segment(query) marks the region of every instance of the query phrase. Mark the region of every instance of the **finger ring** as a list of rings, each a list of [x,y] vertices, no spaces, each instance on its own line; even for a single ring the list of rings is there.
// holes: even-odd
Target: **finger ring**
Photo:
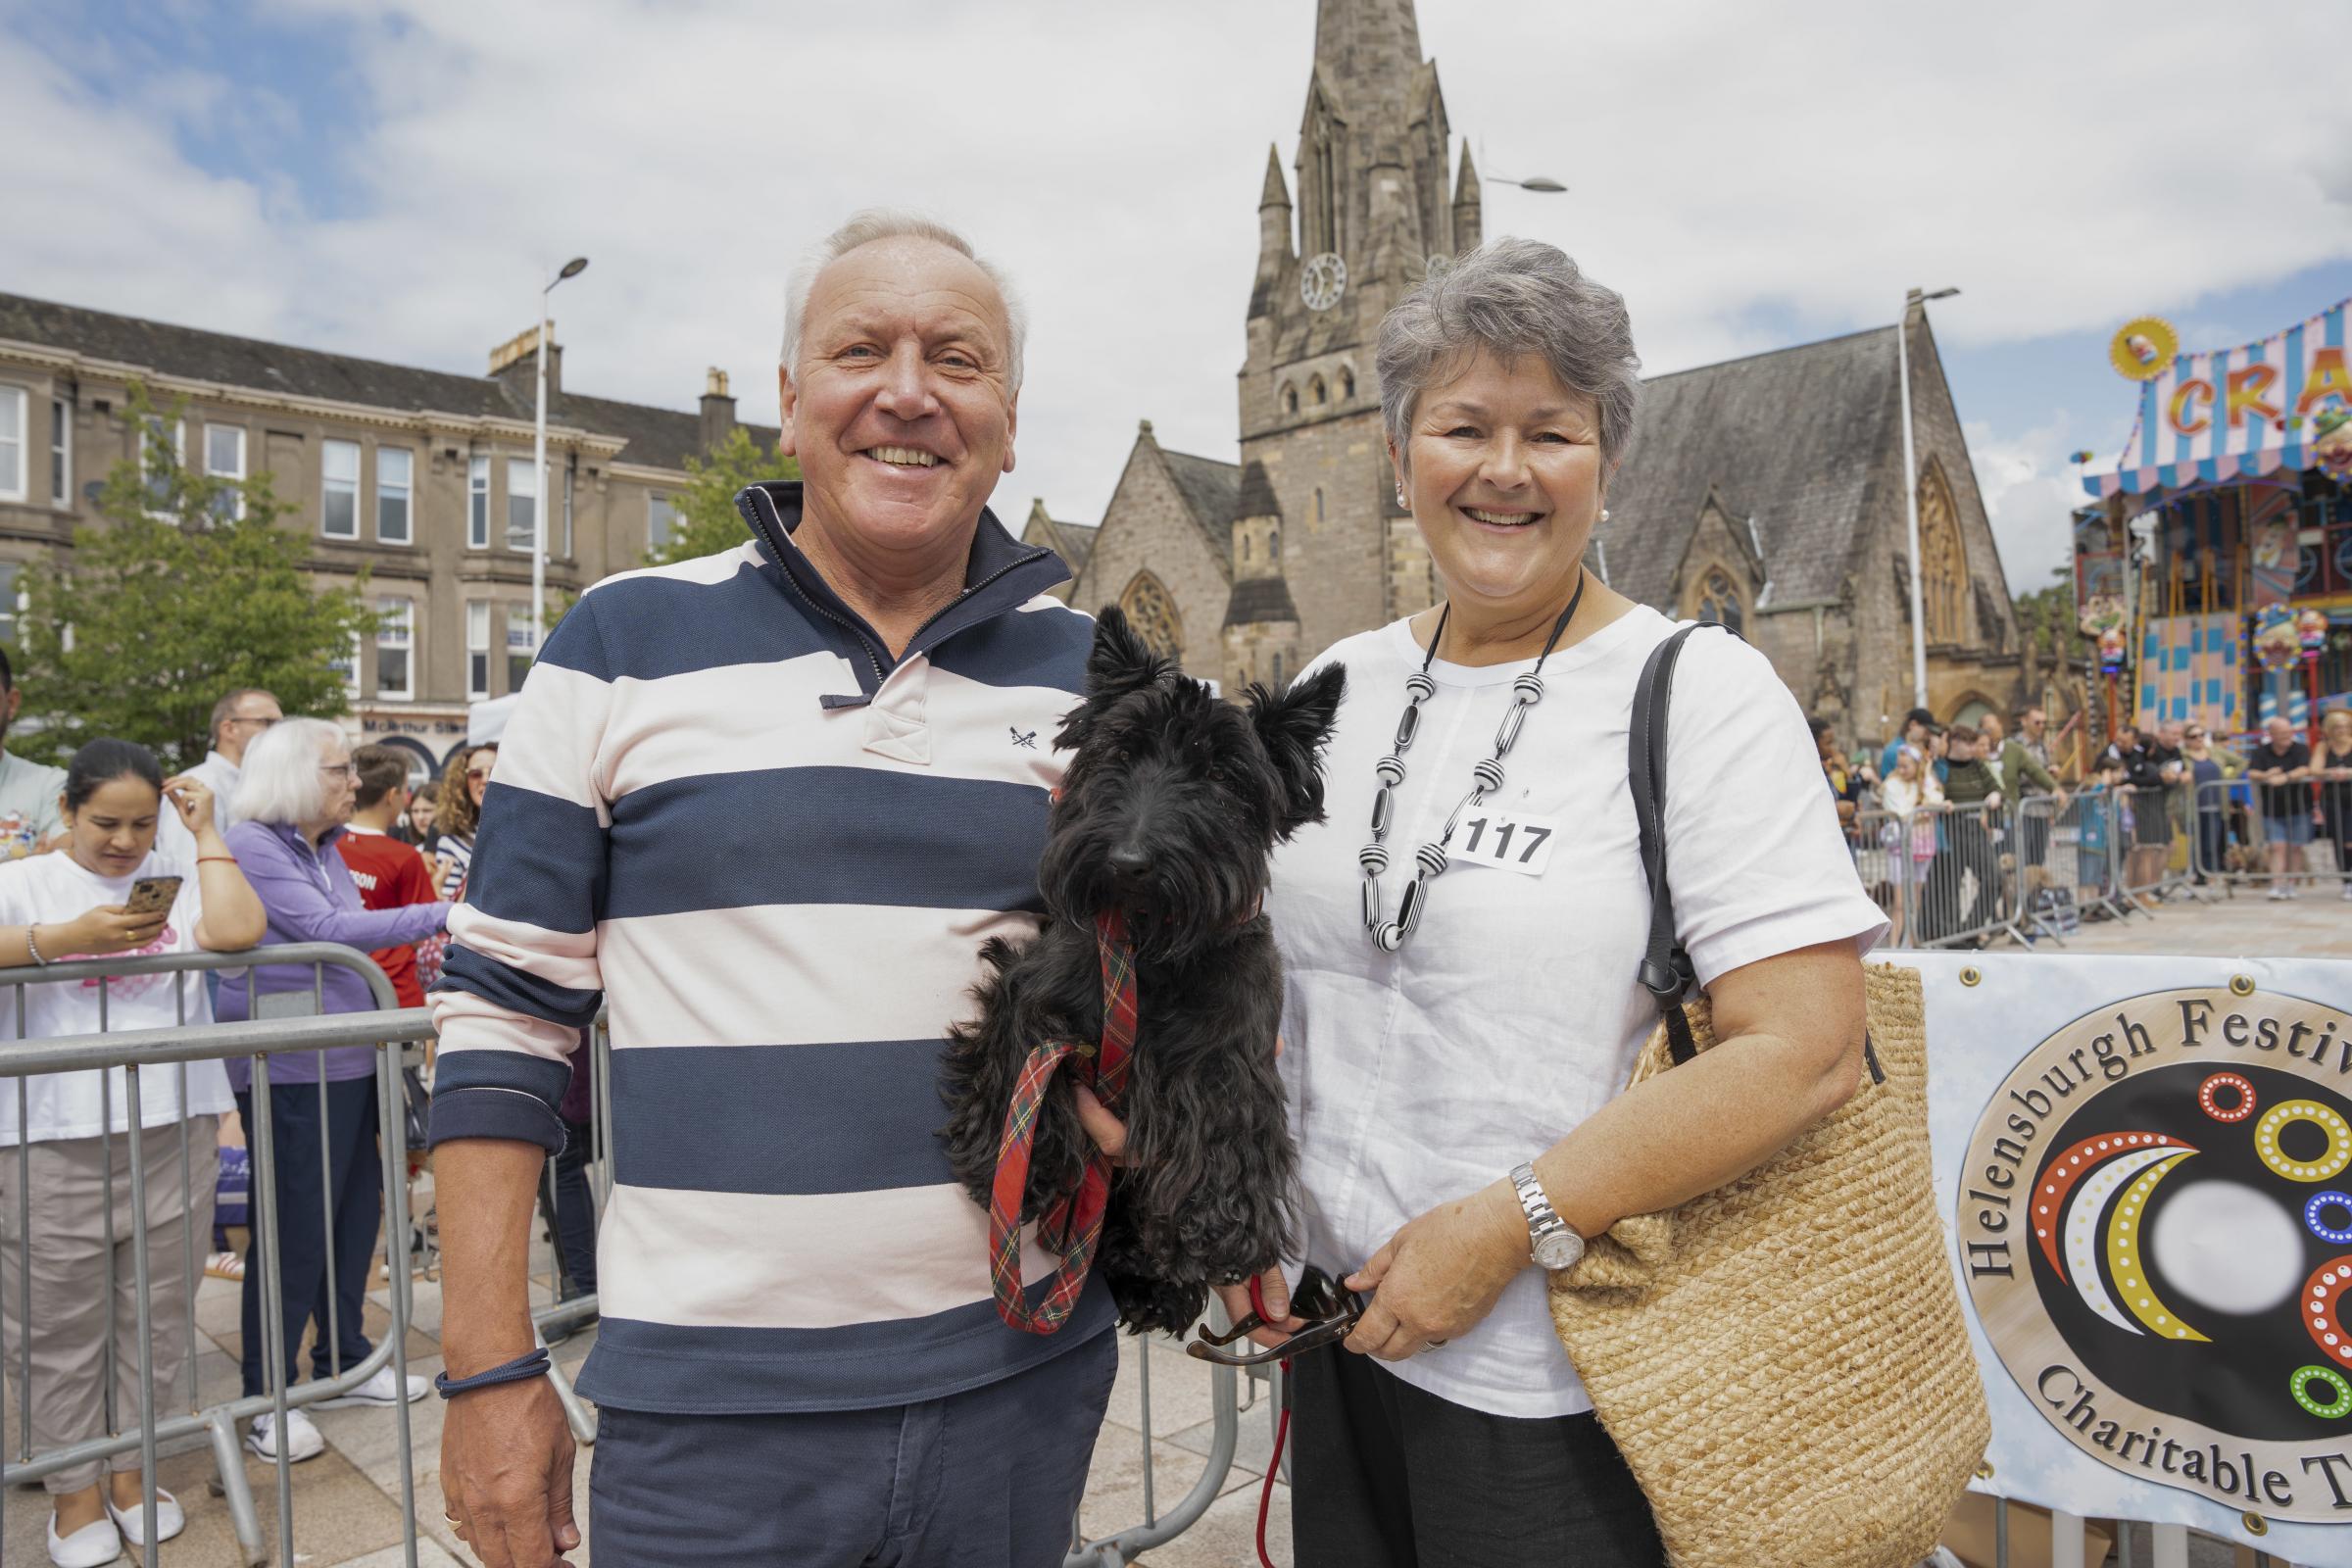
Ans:
[[[456,1515],[448,1513],[445,1509],[445,1521],[452,1526],[462,1526],[462,1522]]]

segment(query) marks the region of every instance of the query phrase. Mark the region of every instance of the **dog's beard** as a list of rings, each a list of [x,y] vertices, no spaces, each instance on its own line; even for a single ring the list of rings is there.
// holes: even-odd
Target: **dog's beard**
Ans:
[[[1141,956],[1178,962],[1215,946],[1257,911],[1266,880],[1262,856],[1238,864],[1230,853],[1170,855],[1165,867],[1139,881],[1121,880],[1108,869],[1106,836],[1081,831],[1059,835],[1049,844],[1041,864],[1040,882],[1051,911],[1057,917],[1089,924],[1113,909],[1125,917],[1129,940]]]

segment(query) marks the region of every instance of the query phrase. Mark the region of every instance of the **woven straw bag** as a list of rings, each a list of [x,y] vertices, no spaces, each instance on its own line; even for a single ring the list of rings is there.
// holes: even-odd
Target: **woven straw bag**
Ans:
[[[1934,1198],[1926,1104],[1927,1062],[1920,978],[1915,970],[1873,964],[1866,967],[1870,1071],[1849,1102],[1753,1172],[1668,1212],[1625,1218],[1591,1244],[1582,1262],[1553,1279],[1550,1301],[1555,1327],[1600,1416],[1649,1500],[1674,1568],[1908,1568],[1930,1553],[1990,1439],[1989,1419]],[[1636,697],[1633,775],[1654,909],[1651,949],[1642,976],[1665,1013],[1632,1073],[1637,1085],[1716,1044],[1704,996],[1685,1000],[1689,963],[1675,944],[1656,803],[1661,801],[1665,698],[1684,630],[1653,654]]]

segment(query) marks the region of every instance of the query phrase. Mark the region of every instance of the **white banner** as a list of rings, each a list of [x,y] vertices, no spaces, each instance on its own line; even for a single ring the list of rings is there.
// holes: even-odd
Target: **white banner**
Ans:
[[[2305,1565],[2352,1563],[2352,960],[1903,954],[1926,979],[1932,1136],[1938,1190],[1994,1424],[1985,1492],[2081,1515],[2187,1525]]]

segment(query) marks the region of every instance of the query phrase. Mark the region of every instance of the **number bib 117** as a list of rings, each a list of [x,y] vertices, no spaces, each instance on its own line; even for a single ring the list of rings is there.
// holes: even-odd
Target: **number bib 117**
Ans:
[[[1464,820],[1447,850],[1449,859],[1487,865],[1531,876],[1542,876],[1557,834],[1557,820],[1551,816],[1494,810],[1485,810]]]

